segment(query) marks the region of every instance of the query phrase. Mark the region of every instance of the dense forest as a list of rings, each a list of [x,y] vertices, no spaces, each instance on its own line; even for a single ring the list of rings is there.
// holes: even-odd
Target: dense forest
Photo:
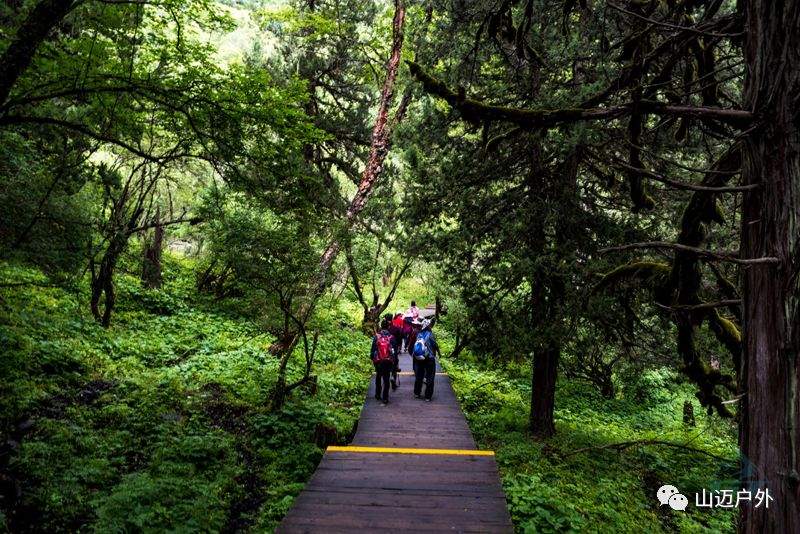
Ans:
[[[11,532],[262,532],[276,529],[328,447],[351,441],[371,374],[370,340],[383,316],[416,302],[433,308],[442,361],[478,446],[495,451],[510,518],[519,532],[800,532],[800,3],[760,0],[7,0],[0,8],[0,530]],[[695,493],[767,489],[772,501],[703,507],[695,504]],[[659,505],[656,493],[671,484],[690,497],[684,512]]]

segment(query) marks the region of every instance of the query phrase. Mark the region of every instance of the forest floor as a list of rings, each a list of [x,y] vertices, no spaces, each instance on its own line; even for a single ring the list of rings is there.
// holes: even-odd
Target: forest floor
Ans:
[[[86,287],[70,291],[50,286],[38,271],[0,263],[0,444],[0,530],[140,530],[144,527],[167,531],[273,530],[320,462],[325,445],[347,443],[361,408],[371,367],[366,355],[369,342],[354,326],[359,308],[342,295],[323,317],[315,372],[319,376],[316,392],[296,392],[280,413],[270,413],[265,405],[278,363],[266,351],[271,342],[255,321],[230,305],[194,295],[194,270],[189,260],[166,257],[164,289],[143,291],[133,275],[118,278],[119,309],[109,330],[97,326],[86,309]],[[734,512],[717,509],[674,512],[658,507],[654,490],[668,482],[689,493],[733,483],[737,475],[735,431],[730,423],[703,416],[695,400],[696,427],[682,423],[683,401],[693,399],[693,390],[676,373],[656,371],[624,380],[616,399],[604,399],[589,385],[565,379],[559,383],[556,406],[557,436],[544,442],[532,440],[526,430],[530,374],[526,363],[494,367],[465,352],[458,361],[443,361],[480,449],[495,450],[512,519],[519,531],[544,532],[589,531],[606,532],[734,532]],[[656,446],[576,451],[627,440],[662,439],[704,450],[729,461],[678,448]],[[424,297],[419,284],[407,283],[397,298]],[[446,332],[439,332],[445,354],[452,341]]]

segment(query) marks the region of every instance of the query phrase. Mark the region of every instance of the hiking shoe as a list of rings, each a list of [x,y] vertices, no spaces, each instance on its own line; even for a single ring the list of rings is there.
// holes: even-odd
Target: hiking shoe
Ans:
[[[422,397],[421,395],[415,394],[414,397],[416,399],[421,399]]]
[[[382,406],[387,406],[389,402],[387,401],[389,400],[385,400],[383,401],[382,402]]]
[[[432,402],[432,399],[430,398],[426,398],[425,401],[428,402]]]

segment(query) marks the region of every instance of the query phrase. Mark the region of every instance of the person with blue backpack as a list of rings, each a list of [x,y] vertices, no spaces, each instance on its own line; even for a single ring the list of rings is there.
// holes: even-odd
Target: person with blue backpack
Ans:
[[[375,399],[381,401],[384,406],[388,404],[389,399],[390,377],[391,372],[395,365],[392,335],[389,330],[390,321],[384,319],[381,324],[381,329],[373,337],[370,355],[374,365],[376,373],[375,384]]]
[[[424,399],[429,402],[432,401],[436,369],[436,357],[439,352],[439,348],[432,330],[432,325],[431,321],[426,319],[422,323],[421,330],[417,335],[411,351],[413,357],[416,363],[415,370],[415,375],[414,394],[415,398],[422,398],[422,388],[423,380],[425,383],[425,390]]]

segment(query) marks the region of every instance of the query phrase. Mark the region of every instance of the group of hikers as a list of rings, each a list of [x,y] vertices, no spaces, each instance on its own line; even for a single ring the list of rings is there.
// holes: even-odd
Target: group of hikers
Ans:
[[[438,345],[432,331],[433,321],[420,316],[420,310],[412,300],[411,305],[405,312],[399,311],[394,315],[386,314],[381,321],[380,328],[373,338],[370,355],[376,371],[375,386],[375,398],[385,406],[389,401],[389,388],[396,390],[399,385],[399,355],[406,351],[412,356],[414,376],[414,396],[418,399],[422,398],[423,383],[425,384],[424,399],[428,402],[432,401],[436,371],[436,357],[440,354]]]

